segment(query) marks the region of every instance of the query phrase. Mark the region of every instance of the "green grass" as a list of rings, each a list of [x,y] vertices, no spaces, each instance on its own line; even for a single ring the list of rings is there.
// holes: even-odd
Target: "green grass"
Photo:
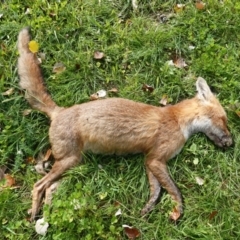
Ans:
[[[239,161],[240,151],[240,120],[236,113],[240,108],[239,58],[240,54],[239,40],[240,36],[240,5],[238,1],[207,1],[205,10],[197,10],[193,1],[138,1],[138,11],[133,11],[130,1],[105,0],[61,1],[30,1],[6,0],[1,2],[0,17],[0,92],[4,93],[11,88],[15,89],[11,95],[0,95],[0,164],[8,167],[6,172],[12,175],[20,188],[0,190],[0,227],[1,239],[127,239],[122,227],[123,223],[140,229],[141,235],[139,239],[173,240],[189,239],[240,239],[239,223],[240,219],[239,201],[240,171]],[[169,196],[164,190],[159,202],[153,211],[145,218],[140,218],[140,211],[148,198],[149,190],[144,168],[144,159],[143,155],[129,156],[106,156],[87,154],[85,158],[85,164],[68,171],[53,201],[52,209],[44,208],[44,213],[50,225],[46,236],[40,236],[35,232],[34,225],[27,221],[27,211],[31,206],[31,192],[34,182],[40,178],[31,164],[26,161],[28,157],[37,158],[39,152],[44,152],[49,148],[48,135],[49,120],[39,112],[33,111],[28,116],[23,116],[23,111],[30,108],[19,87],[16,66],[18,54],[16,48],[17,34],[23,26],[31,26],[33,38],[40,44],[40,51],[47,55],[42,64],[43,72],[47,86],[57,104],[65,106],[89,101],[89,96],[101,89],[108,90],[116,86],[119,91],[118,96],[158,106],[162,96],[166,93],[172,104],[195,95],[195,78],[201,76],[205,78],[222,103],[227,112],[229,120],[229,127],[235,142],[234,146],[224,151],[216,147],[202,133],[192,137],[178,156],[169,162],[169,169],[184,196],[184,215],[176,225],[167,220],[173,205]],[[166,64],[174,55],[182,56],[188,65],[186,69],[179,69]],[[52,70],[55,62],[62,62],[67,67],[64,72],[56,75]],[[155,91],[150,94],[142,91],[143,82],[155,87]],[[92,59],[95,51],[105,52],[105,59],[100,61]],[[181,13],[173,13],[177,3],[184,3],[185,7]],[[161,23],[158,17],[163,14],[170,17],[167,22]],[[206,181],[201,187],[196,182],[195,177],[200,177]],[[76,198],[80,205],[80,209],[74,210]],[[116,217],[115,213],[121,207],[122,215]],[[190,51],[189,47],[194,45],[195,49]],[[198,159],[198,164],[194,164],[194,159]],[[30,14],[25,13],[30,8]]]

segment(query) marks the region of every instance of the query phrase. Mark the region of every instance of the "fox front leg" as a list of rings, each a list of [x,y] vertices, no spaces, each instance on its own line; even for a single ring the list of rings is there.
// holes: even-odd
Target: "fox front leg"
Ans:
[[[169,194],[170,194],[172,198],[177,204],[176,206],[170,215],[170,218],[175,221],[180,217],[183,211],[183,206],[182,197],[180,191],[177,187],[174,182],[169,175],[167,168],[166,163],[163,163],[156,159],[146,160],[147,171],[148,171],[152,172],[150,173],[156,178],[150,177],[150,181],[152,180],[152,184],[151,181],[149,186],[153,186],[153,181],[155,185],[155,193],[157,197],[157,193],[158,189],[156,184],[155,179],[157,179],[160,185],[159,186],[159,193],[160,191],[160,186],[161,186],[166,189]],[[149,203],[151,205],[152,200],[155,198],[151,196],[149,201],[143,210],[147,208],[148,208]],[[151,193],[153,193],[153,188],[151,187]],[[153,205],[156,201],[152,204]]]
[[[159,196],[161,189],[161,187],[158,180],[153,174],[147,166],[146,165],[146,170],[150,187],[150,196],[149,200],[145,206],[141,211],[141,215],[143,216],[153,209]]]

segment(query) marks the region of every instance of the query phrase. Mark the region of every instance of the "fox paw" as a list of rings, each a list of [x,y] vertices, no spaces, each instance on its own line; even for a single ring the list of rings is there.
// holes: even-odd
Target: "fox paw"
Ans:
[[[170,220],[172,220],[176,222],[181,216],[182,212],[182,210],[176,207],[174,207],[174,208],[170,214]]]

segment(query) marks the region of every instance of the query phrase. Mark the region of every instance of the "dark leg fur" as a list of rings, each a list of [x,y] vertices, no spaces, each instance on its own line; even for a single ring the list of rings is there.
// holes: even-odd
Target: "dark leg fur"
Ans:
[[[171,218],[174,220],[176,217],[176,219],[181,215],[183,211],[183,207],[182,198],[181,194],[178,188],[173,181],[169,175],[166,164],[155,159],[153,160],[148,160],[146,163],[147,167],[158,181],[162,187],[166,189],[169,194],[170,194],[172,198],[177,204],[176,209],[172,214]],[[173,216],[173,214],[177,214],[177,216]],[[149,203],[151,199],[152,198],[150,198]],[[151,187],[151,182],[150,185]]]
[[[152,210],[152,209],[155,205],[160,193],[161,189],[161,187],[158,180],[157,179],[149,169],[150,168],[146,167],[146,170],[149,182],[150,188],[150,198],[146,205],[145,206],[141,211],[141,215],[145,215],[146,214],[150,211]]]
[[[60,179],[62,174],[72,167],[76,166],[76,162],[77,164],[79,162],[79,158],[75,156],[69,156],[71,157],[67,157],[62,160],[55,161],[55,162],[52,168],[48,174],[41,179],[34,185],[33,192],[33,197],[32,210],[31,221],[35,221],[34,220],[36,216],[39,211],[40,204],[42,200],[44,194],[47,188],[59,179]]]

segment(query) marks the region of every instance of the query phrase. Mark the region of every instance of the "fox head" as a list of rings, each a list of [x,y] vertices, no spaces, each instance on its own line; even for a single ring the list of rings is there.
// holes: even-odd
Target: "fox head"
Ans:
[[[197,115],[193,122],[193,128],[197,129],[197,131],[202,132],[208,136],[217,146],[222,147],[227,147],[232,144],[232,140],[231,135],[227,127],[227,117],[225,112],[223,108],[217,99],[211,91],[207,83],[203,78],[199,77],[196,82],[197,93],[196,98],[198,102],[198,110]]]

